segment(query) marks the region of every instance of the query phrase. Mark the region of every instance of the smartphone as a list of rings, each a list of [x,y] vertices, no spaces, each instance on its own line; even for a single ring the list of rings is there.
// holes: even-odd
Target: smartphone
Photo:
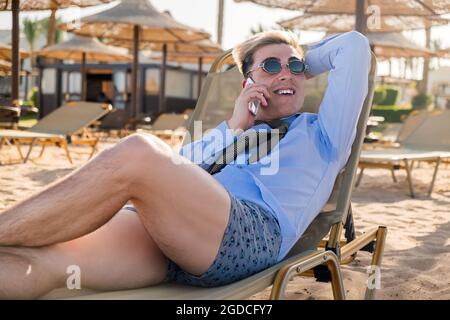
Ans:
[[[257,113],[259,108],[260,102],[260,101],[256,100],[258,101],[251,101],[248,106],[250,112],[251,112],[255,117]],[[246,83],[246,85],[250,84],[254,84],[255,83],[253,79],[250,77],[248,77]]]

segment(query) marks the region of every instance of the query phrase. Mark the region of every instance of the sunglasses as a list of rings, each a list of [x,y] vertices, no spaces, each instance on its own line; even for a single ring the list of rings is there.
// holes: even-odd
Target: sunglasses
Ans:
[[[266,59],[257,66],[253,70],[249,70],[246,74],[248,76],[252,72],[260,68],[261,68],[266,72],[270,74],[277,74],[281,72],[283,66],[286,65],[291,73],[297,75],[302,73],[308,70],[308,65],[303,61],[299,59],[295,58],[291,58],[287,64],[283,64],[276,58],[271,57]]]

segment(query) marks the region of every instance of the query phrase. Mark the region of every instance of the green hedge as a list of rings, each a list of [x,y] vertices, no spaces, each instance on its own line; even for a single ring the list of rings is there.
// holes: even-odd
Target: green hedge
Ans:
[[[39,91],[38,87],[33,87],[28,94],[28,102],[34,107],[39,107]]]
[[[386,98],[385,98],[380,105],[385,105],[389,106],[390,105],[394,105],[397,103],[399,96],[399,90],[394,88],[386,88]]]
[[[419,94],[415,96],[414,96],[411,102],[413,109],[416,110],[426,109],[430,104],[432,101],[432,96],[424,94]]]
[[[400,108],[394,105],[389,106],[385,106],[375,105],[373,107],[372,105],[372,110],[371,114],[374,116],[381,116],[385,118],[385,122],[391,123],[394,122],[402,122],[403,118],[404,118],[414,109],[408,108]]]
[[[378,89],[374,91],[373,102],[373,104],[377,104],[377,105],[381,103],[381,102],[385,100],[387,93],[386,95],[386,90],[378,90]]]
[[[373,98],[373,103],[377,105],[388,106],[396,105],[399,97],[400,95],[400,88],[395,86],[389,85],[378,85],[375,90],[374,99]]]

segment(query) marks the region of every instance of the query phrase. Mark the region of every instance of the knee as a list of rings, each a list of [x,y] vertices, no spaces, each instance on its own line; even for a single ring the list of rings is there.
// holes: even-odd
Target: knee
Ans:
[[[154,136],[149,134],[133,134],[123,139],[112,148],[104,152],[104,156],[107,157],[114,162],[117,170],[125,173],[128,177],[130,173],[129,171],[143,168],[145,164],[151,163],[152,167],[160,161],[170,158],[173,153],[171,148],[161,140]]]
[[[136,160],[140,161],[145,160],[155,160],[158,158],[170,156],[172,153],[172,149],[166,144],[161,140],[155,136],[150,134],[141,134],[137,133],[129,136],[123,139],[117,146],[122,155],[128,158],[127,160],[131,161]]]

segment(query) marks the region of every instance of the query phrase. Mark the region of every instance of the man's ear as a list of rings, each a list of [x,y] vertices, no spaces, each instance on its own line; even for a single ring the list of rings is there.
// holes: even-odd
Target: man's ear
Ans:
[[[247,79],[245,78],[244,77],[241,83],[243,89],[244,87],[245,89]]]

